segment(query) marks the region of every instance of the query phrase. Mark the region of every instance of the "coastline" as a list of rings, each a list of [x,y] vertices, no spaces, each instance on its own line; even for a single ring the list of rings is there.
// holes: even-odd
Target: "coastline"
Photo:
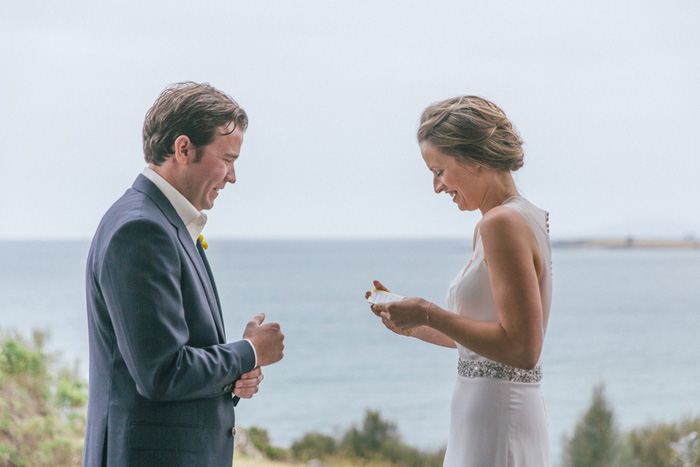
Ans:
[[[638,238],[630,236],[631,237],[618,237],[592,238],[568,240],[562,240],[552,241],[552,248],[595,248],[618,249],[660,249],[689,250],[700,249],[700,239],[689,237],[681,239],[647,238]]]

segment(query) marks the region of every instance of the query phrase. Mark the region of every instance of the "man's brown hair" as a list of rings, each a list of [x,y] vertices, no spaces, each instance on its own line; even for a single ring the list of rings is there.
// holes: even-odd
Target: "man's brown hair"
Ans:
[[[247,114],[232,98],[207,83],[182,82],[171,85],[164,90],[146,114],[143,129],[143,148],[146,162],[159,166],[173,153],[175,140],[182,135],[187,136],[198,151],[195,162],[201,157],[199,149],[211,143],[220,127],[233,124],[232,132],[239,126],[244,132],[248,125]]]

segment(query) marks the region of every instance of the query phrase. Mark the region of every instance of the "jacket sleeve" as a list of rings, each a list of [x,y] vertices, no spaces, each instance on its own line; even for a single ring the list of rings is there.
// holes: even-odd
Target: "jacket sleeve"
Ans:
[[[99,279],[100,285],[114,329],[117,345],[126,365],[136,384],[139,394],[149,399],[161,401],[174,401],[218,396],[231,390],[229,384],[239,379],[242,374],[254,368],[255,356],[251,345],[246,341],[206,346],[201,348],[189,346],[190,332],[186,315],[190,321],[210,319],[210,309],[184,310],[182,290],[183,259],[178,252],[178,240],[163,226],[149,219],[138,219],[126,223],[115,232],[106,248]]]

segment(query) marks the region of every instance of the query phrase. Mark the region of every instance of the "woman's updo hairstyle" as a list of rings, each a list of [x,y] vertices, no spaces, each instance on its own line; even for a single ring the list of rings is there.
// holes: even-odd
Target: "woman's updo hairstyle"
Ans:
[[[523,142],[504,112],[495,104],[485,99],[475,96],[461,96],[439,102],[430,106],[423,112],[417,134],[419,144],[428,141],[443,152],[461,161],[474,163],[492,169],[515,171],[523,166],[524,160],[522,146]]]

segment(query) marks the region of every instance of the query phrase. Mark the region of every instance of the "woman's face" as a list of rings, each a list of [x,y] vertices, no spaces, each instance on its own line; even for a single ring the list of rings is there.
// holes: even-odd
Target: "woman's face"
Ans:
[[[479,209],[483,192],[480,187],[482,181],[478,175],[479,170],[476,165],[466,162],[460,162],[453,157],[444,153],[430,142],[424,141],[420,146],[423,158],[428,168],[433,174],[433,186],[436,193],[446,192],[462,211],[471,211]]]

